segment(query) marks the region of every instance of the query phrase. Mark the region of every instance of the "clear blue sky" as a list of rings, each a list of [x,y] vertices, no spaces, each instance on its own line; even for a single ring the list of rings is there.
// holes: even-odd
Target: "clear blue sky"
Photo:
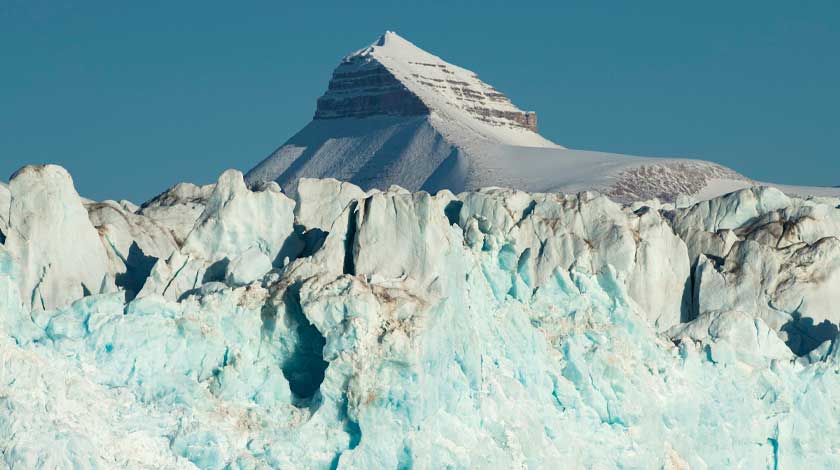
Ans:
[[[94,198],[129,198],[139,203],[178,181],[211,182],[227,167],[247,170],[308,122],[339,58],[374,41],[385,29],[392,29],[423,48],[451,62],[473,70],[524,108],[538,111],[542,134],[564,146],[654,156],[689,156],[720,162],[757,179],[795,184],[840,185],[840,113],[840,1],[577,2],[537,1],[518,7],[492,2],[443,2],[412,6],[394,2],[307,2],[318,7],[292,6],[278,2],[0,0],[0,174],[3,180],[24,163],[57,162],[70,170],[82,195]]]

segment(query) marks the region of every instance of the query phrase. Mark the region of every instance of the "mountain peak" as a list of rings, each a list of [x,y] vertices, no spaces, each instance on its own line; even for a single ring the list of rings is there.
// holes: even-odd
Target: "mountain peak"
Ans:
[[[384,46],[390,41],[399,40],[406,41],[394,31],[386,30],[373,45],[380,46]]]
[[[318,101],[315,119],[360,118],[385,115],[398,116],[436,115],[447,121],[466,127],[492,140],[496,140],[502,134],[518,143],[529,142],[536,146],[554,145],[537,134],[536,113],[519,110],[504,94],[479,79],[475,73],[452,64],[424,50],[392,31],[386,31],[372,44],[345,57],[334,72],[327,91]]]
[[[386,47],[392,49],[412,49],[424,54],[429,54],[395,32],[390,30],[387,30],[382,34],[372,43],[367,47],[349,55],[348,58],[354,56],[372,52],[376,48],[381,48]]]
[[[475,73],[452,64],[420,48],[391,31],[387,31],[372,44],[345,57],[334,71],[326,92],[319,98],[314,120],[247,173],[249,184],[276,180],[288,193],[294,193],[300,178],[335,178],[351,182],[367,190],[397,184],[407,189],[433,192],[444,188],[457,192],[484,187],[505,187],[538,192],[597,190],[625,202],[656,198],[673,203],[679,194],[705,197],[750,186],[752,182],[733,170],[703,161],[661,159],[565,149],[542,137],[536,130],[536,114],[519,109],[507,97],[479,79]]]
[[[372,46],[376,48],[382,48],[392,54],[397,53],[406,56],[423,57],[430,58],[443,62],[440,58],[434,56],[398,34],[387,29]]]

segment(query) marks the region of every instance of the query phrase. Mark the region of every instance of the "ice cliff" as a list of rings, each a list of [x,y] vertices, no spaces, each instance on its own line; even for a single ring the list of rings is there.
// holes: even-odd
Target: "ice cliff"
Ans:
[[[138,208],[127,201],[89,202],[78,197],[69,174],[58,166],[22,168],[0,193],[0,460],[8,468],[185,468],[228,469],[297,468],[826,468],[840,466],[840,348],[836,343],[840,298],[840,199],[795,199],[771,188],[751,188],[683,208],[654,201],[622,205],[592,191],[569,195],[490,188],[457,194],[413,192],[397,187],[367,192],[345,181],[302,179],[292,200],[274,182],[249,189],[238,171],[226,171],[213,186],[180,185]]]

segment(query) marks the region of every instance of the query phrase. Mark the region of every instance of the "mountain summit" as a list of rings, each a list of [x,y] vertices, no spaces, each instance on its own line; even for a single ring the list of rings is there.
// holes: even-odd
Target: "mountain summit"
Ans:
[[[425,116],[435,112],[460,121],[467,119],[481,122],[493,128],[508,128],[532,131],[514,133],[515,137],[506,137],[513,143],[526,143],[539,146],[551,145],[536,134],[537,128],[536,113],[519,110],[507,97],[479,79],[474,73],[448,63],[416,46],[393,32],[387,31],[373,44],[345,58],[335,71],[326,92],[318,101],[315,119],[360,118],[375,115]]]
[[[681,159],[658,159],[565,149],[538,134],[536,113],[519,109],[503,94],[479,79],[475,73],[447,62],[423,50],[389,30],[370,45],[345,57],[334,71],[326,92],[318,99],[314,118],[308,125],[246,174],[249,184],[275,180],[288,192],[295,192],[300,177],[331,177],[355,183],[365,189],[386,188],[395,183],[410,190],[450,190],[457,192],[491,185],[539,192],[599,190],[621,201],[657,198],[672,202],[680,194],[706,198],[751,185],[752,181],[729,169],[709,162]]]

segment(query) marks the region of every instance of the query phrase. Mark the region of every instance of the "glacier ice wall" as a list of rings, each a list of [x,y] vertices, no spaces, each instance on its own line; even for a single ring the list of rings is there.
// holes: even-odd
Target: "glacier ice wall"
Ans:
[[[294,202],[273,185],[247,189],[239,172],[227,171],[213,188],[181,187],[138,209],[125,202],[83,203],[63,169],[48,166],[23,169],[10,181],[9,217],[0,251],[0,458],[8,468],[557,468],[826,468],[840,466],[839,349],[836,345],[839,200],[793,199],[767,188],[745,190],[683,209],[660,207],[654,202],[623,207],[598,194],[535,194],[492,188],[458,195],[411,193],[396,187],[367,193],[336,180],[303,180]]]

